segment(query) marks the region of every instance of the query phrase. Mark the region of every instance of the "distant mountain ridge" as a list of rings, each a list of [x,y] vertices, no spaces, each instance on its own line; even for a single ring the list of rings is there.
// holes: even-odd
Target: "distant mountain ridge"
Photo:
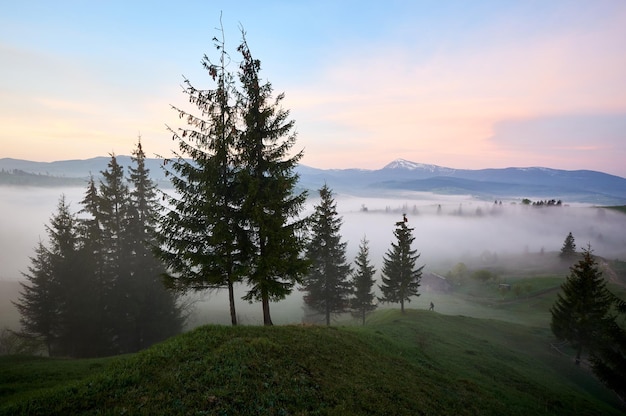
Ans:
[[[626,205],[626,178],[590,170],[563,170],[540,167],[516,167],[472,170],[451,168],[413,162],[403,159],[396,159],[378,170],[356,169],[319,169],[300,164],[296,170],[300,177],[299,185],[314,192],[325,183],[336,192],[358,195],[381,196],[408,191],[466,195],[484,199],[519,198],[546,198],[606,205]],[[8,158],[0,159],[0,172],[11,172],[16,170],[39,175],[52,176],[71,179],[75,185],[77,178],[99,177],[101,171],[105,170],[110,157],[97,157],[92,159],[48,162],[37,162]],[[167,183],[160,159],[148,158],[145,163],[154,180],[160,183]],[[117,156],[118,162],[127,169],[131,164],[130,156]]]
[[[452,173],[456,170],[453,169],[436,165],[419,163],[413,162],[400,158],[398,158],[383,167],[382,170],[393,169],[413,171],[420,171],[429,172],[433,174],[447,174]]]

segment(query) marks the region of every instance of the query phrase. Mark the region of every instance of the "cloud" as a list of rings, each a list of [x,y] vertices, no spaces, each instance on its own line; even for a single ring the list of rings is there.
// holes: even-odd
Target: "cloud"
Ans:
[[[294,113],[301,108],[305,119],[298,119],[302,137],[316,152],[339,142],[355,138],[362,143],[360,150],[377,156],[376,166],[398,156],[429,163],[454,163],[454,167],[476,167],[504,163],[521,164],[518,157],[500,141],[491,139],[507,120],[536,120],[563,117],[573,121],[579,113],[583,120],[574,123],[589,130],[584,137],[599,136],[608,129],[590,121],[594,113],[597,120],[626,112],[626,83],[623,76],[626,71],[626,20],[623,13],[608,17],[591,27],[557,27],[540,35],[524,36],[519,27],[508,29],[502,25],[487,27],[481,34],[467,41],[458,40],[455,48],[444,42],[427,54],[423,53],[418,36],[414,45],[380,46],[338,54],[309,86],[294,90],[299,98],[294,107]],[[537,142],[520,141],[514,150],[523,152],[519,155],[532,154]],[[325,167],[322,159],[318,164],[314,155],[306,155],[305,160],[316,166]],[[337,149],[338,159],[351,160],[348,150]],[[322,126],[341,125],[341,134],[335,134]]]
[[[603,164],[595,168],[624,174],[623,165],[623,158],[626,154],[626,113],[619,114],[574,114],[501,121],[495,124],[493,136],[489,138],[493,145],[505,152],[517,154],[536,164],[549,163],[556,168],[591,168],[590,161]]]

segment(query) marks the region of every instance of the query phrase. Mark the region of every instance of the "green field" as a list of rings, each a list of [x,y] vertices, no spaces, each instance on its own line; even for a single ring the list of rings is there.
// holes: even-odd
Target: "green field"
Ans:
[[[292,325],[270,327],[205,325],[133,355],[85,360],[16,356],[0,357],[0,415],[60,415],[81,414],[104,415],[391,415],[620,415],[626,411],[616,395],[602,386],[586,367],[573,365],[572,352],[565,346],[553,347],[555,340],[549,328],[551,307],[567,273],[567,267],[552,267],[527,260],[512,268],[493,269],[498,279],[483,283],[469,279],[449,292],[425,292],[408,304],[409,310],[403,315],[395,308],[380,309],[368,317],[366,325],[362,326],[345,316],[332,327]],[[614,281],[608,285],[619,296],[625,298],[626,262],[609,261],[604,266]],[[431,301],[435,304],[435,312],[425,310]],[[503,291],[503,282],[511,288]]]
[[[611,415],[624,414],[616,397],[600,385],[585,368],[575,368],[569,356],[558,354],[549,346],[553,339],[548,329],[521,325],[498,320],[445,315],[421,310],[410,310],[403,316],[398,310],[388,309],[374,313],[365,327],[354,326],[326,327],[309,326],[245,327],[204,326],[133,355],[93,360],[69,360],[11,356],[0,358],[0,415],[130,414],[163,415],[213,414],[218,415],[252,414],[299,415],[426,414],[435,415]]]

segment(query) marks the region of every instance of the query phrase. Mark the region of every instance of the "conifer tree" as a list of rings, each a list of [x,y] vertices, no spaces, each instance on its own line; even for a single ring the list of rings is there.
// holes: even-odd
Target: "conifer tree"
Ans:
[[[368,240],[364,237],[361,241],[355,261],[356,268],[353,273],[352,283],[354,290],[354,296],[351,300],[351,307],[353,316],[360,318],[364,326],[366,315],[378,307],[374,302],[375,298],[372,288],[375,282],[375,268],[370,264]]]
[[[338,216],[336,203],[332,196],[332,192],[326,184],[319,190],[320,201],[310,219],[311,223],[311,237],[307,245],[306,257],[310,264],[308,274],[303,278],[304,301],[307,305],[323,315],[326,325],[330,325],[331,315],[347,312],[349,308],[349,297],[352,291],[351,285],[348,280],[351,269],[350,265],[346,263],[346,251],[347,243],[341,241],[340,229],[342,224],[342,219]]]
[[[117,161],[116,155],[112,155],[106,170],[101,172],[103,178],[100,182],[99,191],[99,210],[103,236],[104,260],[104,266],[105,274],[110,285],[105,304],[106,317],[113,332],[114,348],[121,352],[132,352],[129,341],[134,331],[134,320],[131,311],[134,307],[132,274],[133,246],[128,230],[130,219],[130,191],[125,179],[124,168]]]
[[[133,186],[130,196],[129,237],[131,244],[132,259],[131,268],[132,280],[131,284],[132,296],[131,308],[126,312],[132,324],[128,342],[130,350],[136,351],[181,332],[183,320],[180,309],[177,305],[177,298],[174,293],[166,290],[161,278],[166,271],[161,261],[153,254],[152,249],[156,243],[154,237],[156,224],[161,207],[157,200],[157,189],[145,165],[145,155],[139,138],[131,158],[133,164],[130,168],[130,181]]]
[[[81,202],[82,208],[79,212],[79,230],[81,243],[79,251],[79,261],[77,265],[85,277],[85,281],[89,283],[81,296],[91,305],[84,312],[85,319],[90,322],[90,326],[83,334],[85,338],[90,340],[92,348],[89,356],[101,356],[115,353],[112,343],[114,335],[109,317],[107,305],[112,292],[112,284],[110,274],[107,273],[104,234],[102,222],[101,201],[96,182],[92,175],[88,183],[87,189]]]
[[[187,120],[187,127],[176,130],[168,127],[180,150],[173,159],[165,159],[165,169],[176,191],[176,196],[163,194],[171,209],[162,218],[158,228],[156,252],[168,268],[167,284],[182,291],[228,288],[231,320],[233,326],[237,324],[234,291],[234,284],[242,279],[245,272],[242,246],[245,241],[238,214],[241,203],[240,190],[235,183],[235,164],[233,151],[237,134],[236,124],[237,120],[232,75],[227,69],[229,58],[226,52],[222,29],[222,40],[213,39],[215,47],[219,54],[219,62],[215,64],[205,55],[201,63],[214,84],[214,88],[203,90],[195,88],[188,79],[184,80],[184,93],[188,95],[190,103],[198,108],[199,115],[173,106],[181,119]]]
[[[617,317],[605,327],[601,337],[596,341],[597,346],[591,355],[590,359],[594,374],[609,388],[616,392],[622,399],[626,399],[626,331],[617,321]],[[621,299],[614,296],[614,304],[619,315],[623,318],[626,314],[626,302]]]
[[[91,306],[88,294],[88,288],[91,284],[89,277],[84,274],[81,266],[80,251],[81,242],[78,227],[78,221],[62,195],[55,213],[46,227],[49,237],[49,249],[51,256],[51,271],[58,282],[59,295],[56,300],[60,318],[59,349],[62,354],[74,357],[88,357],[91,353],[90,340],[83,335],[89,332],[88,310]]]
[[[42,241],[37,247],[26,277],[29,283],[24,284],[22,297],[16,304],[22,316],[23,336],[42,338],[50,354],[77,357],[91,357],[136,351],[180,331],[182,321],[175,297],[167,292],[159,280],[164,268],[148,247],[153,241],[152,233],[158,210],[154,185],[144,164],[145,155],[139,144],[132,156],[137,167],[131,168],[131,183],[136,187],[130,194],[122,168],[113,155],[98,187],[91,177],[78,215],[72,214],[62,195],[57,210],[46,227],[49,243],[47,247]]]
[[[614,320],[610,313],[611,305],[613,301],[612,295],[607,291],[606,284],[589,247],[582,252],[582,259],[570,268],[571,273],[561,287],[561,292],[557,294],[557,300],[550,310],[552,316],[551,327],[553,334],[560,340],[567,340],[576,350],[576,364],[579,364],[583,350],[593,354],[606,329]]]
[[[248,267],[247,282],[250,288],[243,299],[261,301],[264,325],[272,325],[269,302],[283,299],[292,291],[295,284],[300,283],[307,269],[307,262],[302,255],[305,243],[306,220],[298,217],[306,199],[306,192],[295,193],[298,177],[294,170],[303,153],[299,152],[290,157],[289,152],[295,143],[294,120],[288,120],[289,112],[279,106],[285,95],[280,93],[272,102],[272,87],[269,82],[263,83],[259,80],[260,61],[253,58],[244,36],[238,50],[242,56],[239,73],[241,88],[239,103],[243,125],[237,143],[238,167],[237,181],[243,196],[241,208],[241,218],[246,230],[246,241],[243,245],[247,255],[246,263]]]
[[[420,296],[418,291],[422,274],[422,270],[424,266],[416,267],[416,262],[421,254],[416,254],[417,250],[411,248],[411,245],[415,239],[412,234],[414,229],[407,226],[407,220],[406,215],[403,215],[403,220],[396,223],[396,228],[393,232],[397,242],[391,242],[391,247],[384,256],[382,272],[382,285],[379,286],[383,296],[378,299],[382,302],[400,303],[402,313],[404,313],[404,301],[410,302],[411,296]]]
[[[565,239],[561,250],[559,256],[564,260],[569,260],[576,256],[576,248],[575,241],[574,237],[570,231]]]
[[[82,276],[75,264],[78,258],[78,235],[75,216],[71,212],[63,194],[59,200],[56,213],[50,218],[50,225],[46,225],[49,247],[47,247],[41,242],[37,245],[28,274],[24,274],[29,284],[22,284],[23,289],[20,300],[16,304],[21,316],[23,335],[30,337],[42,337],[49,355],[59,355],[82,356],[83,348],[79,334],[86,327],[83,316],[84,306],[81,302]]]
[[[49,356],[53,356],[60,329],[58,306],[58,283],[55,279],[50,263],[50,253],[43,242],[39,241],[35,249],[35,255],[30,258],[31,264],[28,268],[28,272],[22,273],[28,282],[21,282],[22,289],[19,300],[14,303],[20,314],[21,336],[33,339],[42,339]]]

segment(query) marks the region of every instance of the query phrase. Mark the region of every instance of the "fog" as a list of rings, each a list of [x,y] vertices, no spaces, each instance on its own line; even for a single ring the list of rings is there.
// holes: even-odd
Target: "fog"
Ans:
[[[478,257],[486,253],[500,256],[559,251],[567,234],[573,232],[578,250],[590,244],[595,254],[610,259],[626,259],[626,216],[611,210],[594,208],[584,204],[566,203],[559,207],[534,207],[520,204],[521,199],[503,200],[499,203],[477,200],[467,196],[451,196],[422,193],[405,193],[380,198],[351,196],[343,194],[335,195],[338,211],[343,221],[342,229],[343,241],[347,242],[347,258],[352,263],[362,237],[369,239],[371,261],[377,269],[378,278],[383,256],[392,243],[395,224],[406,212],[409,226],[414,228],[415,240],[413,246],[421,255],[418,261],[426,270],[444,274],[457,262]],[[0,187],[0,280],[17,280],[26,271],[39,239],[48,242],[45,227],[54,213],[60,196],[64,194],[73,212],[78,211],[86,188],[36,188]],[[190,318],[191,325],[209,322],[229,323],[226,292],[195,295],[197,311]],[[302,294],[296,290],[286,301],[271,306],[274,323],[300,322],[302,318]],[[245,324],[261,324],[261,309],[259,304],[249,304],[239,299],[237,306],[241,322]],[[311,212],[318,200],[312,197],[307,206],[307,212]],[[235,291],[238,298],[245,294],[245,287],[238,286]]]

